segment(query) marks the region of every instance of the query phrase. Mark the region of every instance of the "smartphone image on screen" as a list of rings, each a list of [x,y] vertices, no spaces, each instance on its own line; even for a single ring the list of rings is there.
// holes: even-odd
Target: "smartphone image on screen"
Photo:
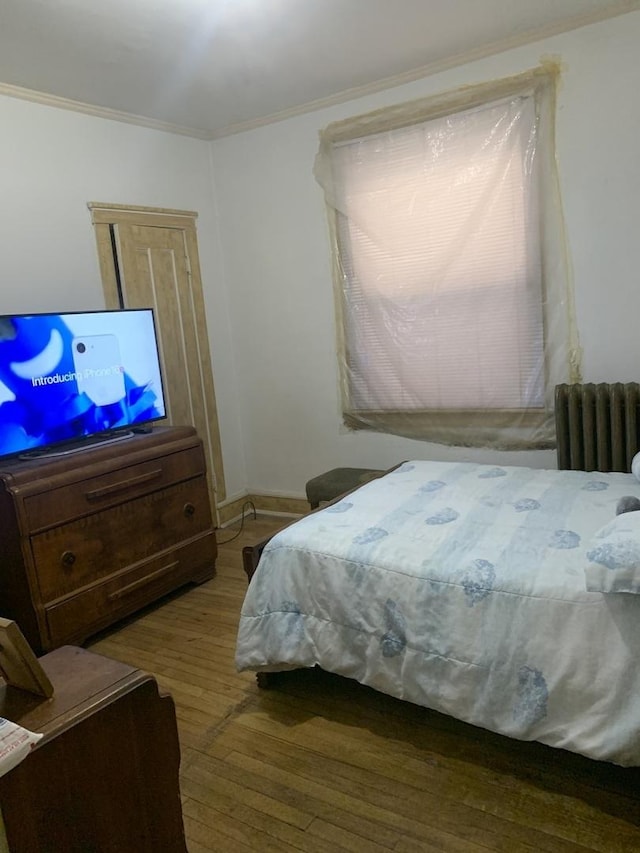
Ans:
[[[96,406],[110,405],[119,401],[125,396],[124,370],[122,365],[118,340],[115,334],[100,334],[75,337],[72,344],[74,368],[77,375],[78,391],[87,395]]]

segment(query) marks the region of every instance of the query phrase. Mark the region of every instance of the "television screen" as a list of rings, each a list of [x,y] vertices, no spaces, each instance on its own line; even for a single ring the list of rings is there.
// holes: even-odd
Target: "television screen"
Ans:
[[[24,454],[38,455],[74,443],[74,447],[87,445],[89,439],[125,435],[134,427],[164,418],[166,414],[154,319],[152,309],[123,309],[123,310],[0,316],[0,457]]]

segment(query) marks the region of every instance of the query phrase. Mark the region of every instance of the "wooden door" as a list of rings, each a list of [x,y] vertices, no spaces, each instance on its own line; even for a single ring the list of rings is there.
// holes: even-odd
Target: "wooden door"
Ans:
[[[214,387],[200,273],[194,213],[109,206],[92,203],[90,207],[95,228],[106,304],[110,308],[153,307],[159,342],[169,423],[176,425],[189,424],[195,426],[204,444],[213,507],[226,498]]]

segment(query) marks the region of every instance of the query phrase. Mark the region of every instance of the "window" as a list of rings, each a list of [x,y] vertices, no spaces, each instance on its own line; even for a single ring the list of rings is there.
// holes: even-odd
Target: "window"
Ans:
[[[569,370],[574,352],[568,285],[561,261],[565,249],[553,172],[552,116],[554,75],[534,71],[522,77],[436,99],[406,105],[330,126],[323,134],[316,172],[325,189],[333,235],[344,420],[351,427],[377,429],[446,443],[506,447],[553,446],[553,391],[556,383],[577,379]]]

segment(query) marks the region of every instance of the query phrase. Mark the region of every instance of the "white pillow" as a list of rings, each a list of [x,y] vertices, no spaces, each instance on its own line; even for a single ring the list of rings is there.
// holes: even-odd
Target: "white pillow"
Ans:
[[[595,535],[587,552],[588,563],[585,569],[586,587],[588,591],[610,593],[629,593],[640,594],[640,510],[618,515]]]
[[[640,482],[640,451],[632,459],[631,468],[631,472]]]

